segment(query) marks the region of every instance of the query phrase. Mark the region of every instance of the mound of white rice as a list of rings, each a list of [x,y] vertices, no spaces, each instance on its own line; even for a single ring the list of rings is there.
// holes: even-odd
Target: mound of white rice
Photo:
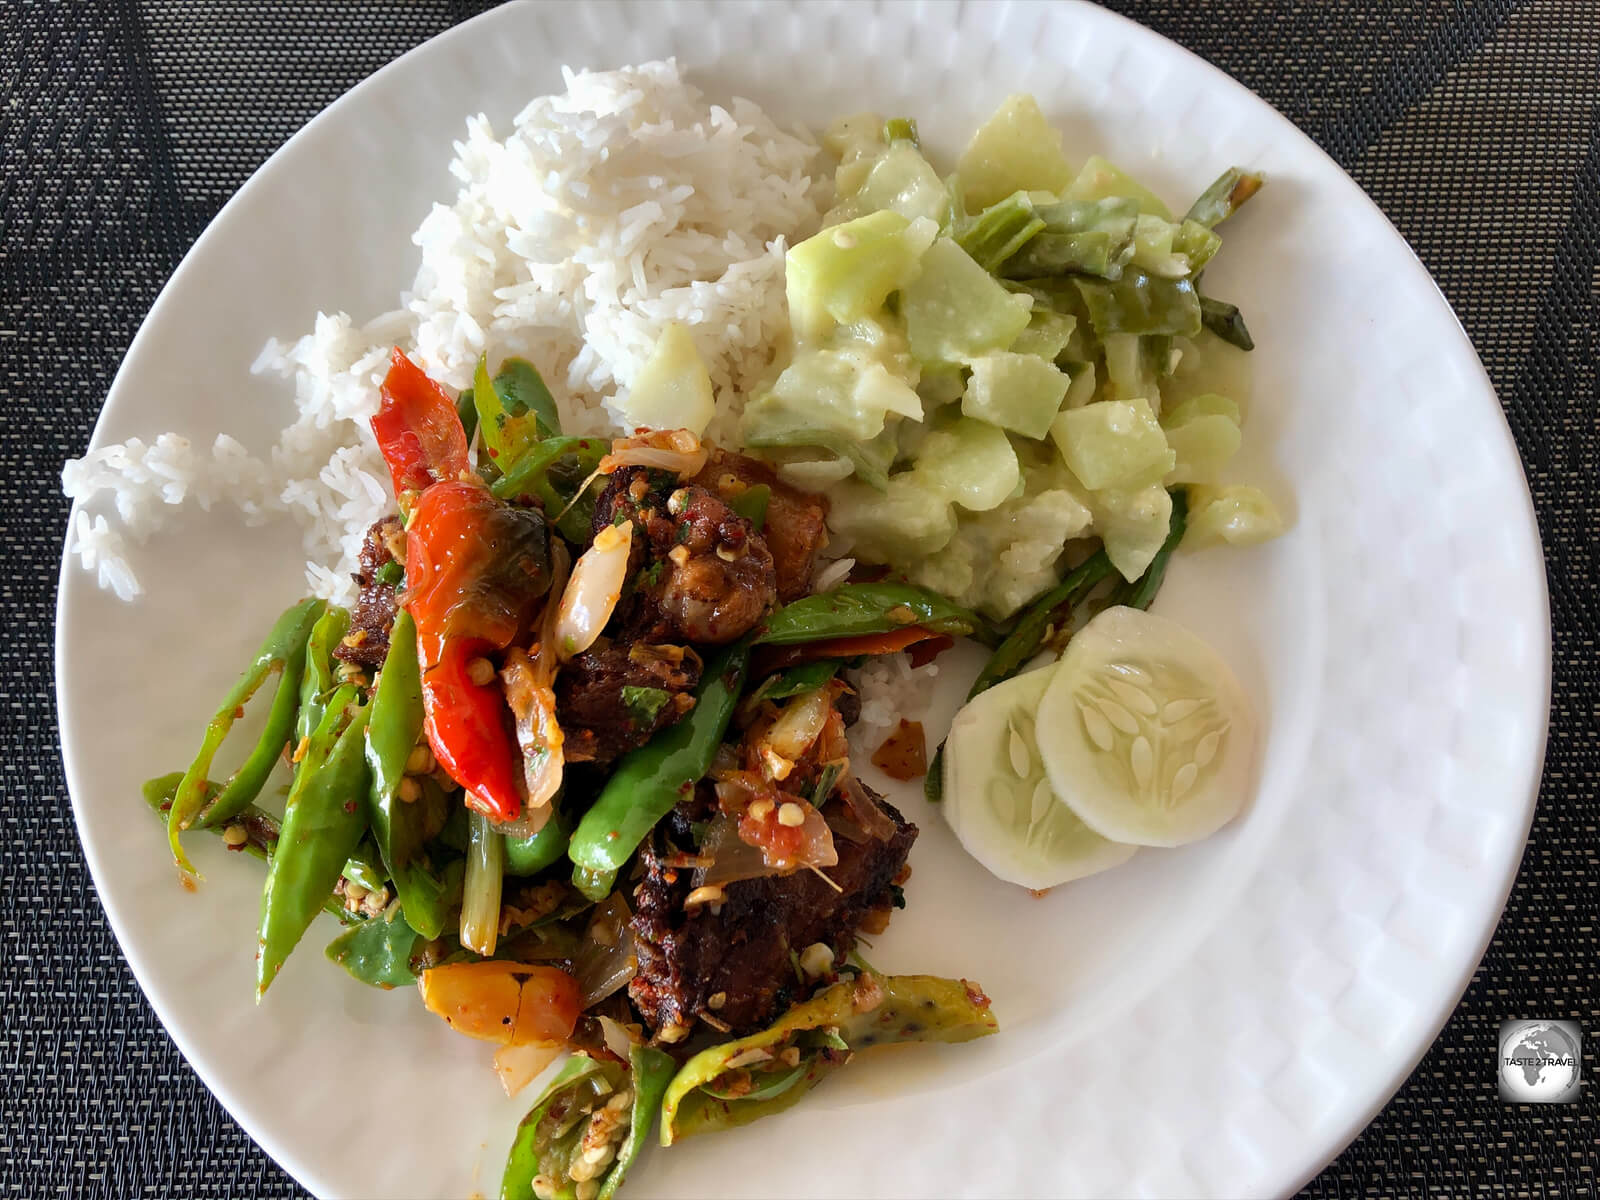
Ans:
[[[436,204],[414,235],[422,263],[400,309],[358,326],[347,314],[319,315],[312,331],[290,345],[270,341],[254,367],[294,379],[295,417],[265,458],[223,435],[204,453],[176,434],[103,448],[63,467],[63,490],[80,502],[69,543],[87,568],[125,600],[140,593],[122,533],[141,542],[164,523],[164,505],[231,503],[251,522],[286,513],[303,528],[309,590],[339,604],[354,602],[351,576],[365,528],[391,507],[387,476],[368,427],[391,345],[405,347],[430,374],[454,388],[467,387],[479,356],[525,356],[539,368],[556,396],[567,432],[614,432],[620,399],[668,321],[687,324],[712,374],[719,406],[709,436],[732,445],[742,396],[762,376],[787,329],[783,271],[786,245],[818,227],[830,186],[815,143],[803,130],[785,132],[748,100],[712,105],[667,61],[602,73],[565,71],[566,94],[536,99],[519,114],[510,137],[498,140],[482,115],[469,120],[450,169],[461,185],[453,205]],[[109,498],[120,527],[92,509]]]

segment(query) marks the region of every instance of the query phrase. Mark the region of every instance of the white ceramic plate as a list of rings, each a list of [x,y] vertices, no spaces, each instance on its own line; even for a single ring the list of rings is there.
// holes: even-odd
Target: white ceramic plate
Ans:
[[[1518,863],[1536,793],[1548,694],[1550,632],[1535,522],[1516,454],[1490,385],[1450,310],[1401,239],[1349,179],[1266,104],[1177,46],[1089,5],[586,3],[497,9],[404,56],[334,105],[282,149],[225,208],[170,281],[130,350],[94,435],[95,445],[173,428],[205,444],[222,428],[260,446],[282,422],[288,397],[247,370],[268,335],[298,335],[320,307],[363,316],[389,308],[415,268],[408,236],[432,201],[454,195],[445,167],[465,116],[482,109],[503,129],[529,96],[560,89],[559,64],[605,67],[675,54],[709,92],[747,94],[779,115],[817,123],[863,107],[910,113],[944,159],[1008,91],[1032,90],[1078,154],[1102,149],[1176,199],[1191,195],[1232,162],[1265,170],[1272,182],[1229,230],[1212,286],[1244,305],[1258,344],[1248,466],[1292,499],[1293,532],[1265,549],[1180,558],[1158,603],[1223,650],[1265,714],[1267,739],[1259,796],[1245,817],[1203,845],[1140,854],[1126,867],[1036,899],[985,876],[917,797],[896,796],[921,827],[907,909],[871,953],[878,967],[981,979],[1005,1028],[1001,1037],[863,1060],[782,1118],[647,1156],[628,1185],[630,1195],[1253,1195],[1289,1192],[1331,1158],[1391,1095],[1446,1019],[1486,945]],[[195,849],[209,882],[194,896],[181,891],[136,789],[143,778],[187,761],[202,722],[275,612],[301,589],[299,552],[286,529],[243,531],[223,512],[192,515],[136,558],[149,595],[125,608],[72,568],[61,579],[57,669],[64,758],[85,850],[103,903],[136,976],[186,1058],[254,1138],[320,1196],[431,1196],[491,1192],[522,1104],[503,1099],[482,1045],[454,1036],[411,997],[357,987],[316,953],[333,928],[315,930],[259,1009],[250,1001],[259,870],[209,844]],[[955,709],[954,680],[934,719]]]

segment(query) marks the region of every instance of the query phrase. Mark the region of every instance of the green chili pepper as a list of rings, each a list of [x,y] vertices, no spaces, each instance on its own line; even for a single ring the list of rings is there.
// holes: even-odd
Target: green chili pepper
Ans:
[[[408,803],[399,797],[407,762],[422,734],[423,710],[415,628],[411,615],[402,608],[397,614],[390,637],[390,644],[372,701],[365,752],[371,775],[368,815],[379,852],[394,883],[408,922],[429,941],[441,935],[446,919],[443,882],[427,865],[424,851],[426,810],[420,802]]]
[[[307,642],[313,626],[327,607],[322,600],[306,599],[285,611],[278,619],[249,666],[208,723],[200,749],[177,789],[168,817],[169,844],[176,864],[186,874],[196,874],[179,841],[179,834],[198,822],[203,827],[225,822],[253,801],[272,771],[293,730]],[[207,778],[215,755],[244,706],[274,670],[281,673],[266,725],[251,753],[228,781],[213,793],[208,793]]]
[[[364,755],[365,730],[372,711],[370,706],[355,707],[356,689],[348,686],[335,692],[323,721],[313,733],[290,790],[277,849],[270,862],[262,899],[257,958],[257,998],[258,1002],[309,925],[365,831],[369,771]]]
[[[771,487],[765,484],[756,484],[728,500],[728,506],[739,515],[750,521],[758,532],[764,528],[767,511],[771,496]]]
[[[305,664],[300,690],[299,710],[296,717],[293,737],[296,744],[317,728],[325,712],[326,700],[340,684],[337,675],[338,661],[332,653],[348,630],[350,615],[344,608],[333,607],[326,610],[312,628],[306,645]]]
[[[844,584],[831,591],[812,595],[785,606],[770,616],[757,644],[791,645],[835,638],[887,632],[915,624],[941,634],[970,635],[981,631],[985,625],[975,613],[925,589],[898,582]]]
[[[557,1200],[576,1200],[576,1184],[570,1173],[579,1164],[578,1151],[596,1110],[604,1110],[609,1100],[626,1089],[632,1092],[625,1125],[615,1131],[622,1136],[613,1161],[598,1176],[597,1200],[611,1200],[641,1150],[660,1109],[662,1097],[677,1068],[674,1060],[661,1050],[635,1045],[630,1051],[628,1064],[574,1055],[519,1125],[502,1179],[501,1200],[533,1200],[533,1179],[540,1175],[552,1182]]]
[[[221,837],[231,828],[243,829],[247,839],[236,846],[229,842],[229,848],[265,863],[269,862],[276,848],[280,832],[280,823],[275,817],[251,803],[224,823],[206,828],[208,832]],[[144,800],[164,825],[175,794],[185,772],[174,772],[147,780],[142,789]],[[346,923],[364,923],[364,918],[345,909],[340,898],[331,892],[323,904],[323,910],[336,916]],[[353,859],[346,863],[345,874],[357,868]]]
[[[456,409],[458,417],[461,421],[466,441],[470,445],[476,432],[478,424],[478,416],[474,397],[473,389],[469,388],[459,394]]]
[[[696,1134],[742,1125],[792,1106],[824,1077],[848,1063],[855,1052],[878,1045],[911,1042],[964,1042],[996,1032],[998,1027],[985,996],[976,984],[930,976],[883,976],[865,972],[793,1007],[768,1030],[708,1048],[688,1060],[669,1084],[663,1101],[661,1141],[664,1146]],[[756,1049],[770,1056],[738,1067],[729,1067],[729,1062]]]
[[[578,488],[587,482],[610,449],[609,441],[599,438],[552,437],[531,446],[518,458],[513,468],[491,486],[493,493],[503,500],[514,501],[530,496],[538,500],[554,523],[558,532],[569,541],[580,545],[589,542],[592,517],[592,501],[577,495]],[[565,491],[558,487],[556,476],[561,475],[563,466],[569,481]]]
[[[572,828],[571,823],[561,810],[558,798],[552,807],[551,816],[537,833],[522,837],[507,837],[504,844],[504,870],[507,875],[524,876],[536,874],[560,860],[566,853]]]
[[[393,919],[375,918],[341,934],[326,948],[325,957],[341,966],[354,978],[371,986],[387,989],[411,984],[416,980],[410,964],[421,936],[398,913]]]
[[[582,818],[570,841],[569,857],[579,867],[591,872],[615,872],[621,868],[653,826],[694,789],[695,784],[705,775],[729,725],[748,666],[750,644],[747,638],[726,648],[707,665],[696,693],[696,703],[685,717],[621,759],[595,803]],[[584,888],[575,875],[574,884]]]
[[[1233,214],[1260,189],[1264,181],[1262,176],[1232,166],[1211,184],[1194,203],[1185,218],[1210,229]]]

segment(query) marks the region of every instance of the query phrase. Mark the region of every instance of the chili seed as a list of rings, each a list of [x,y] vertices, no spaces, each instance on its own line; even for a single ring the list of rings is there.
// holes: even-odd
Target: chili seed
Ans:
[[[435,759],[428,745],[420,744],[413,748],[407,759],[404,772],[409,775],[425,775],[431,773],[435,765]]]
[[[792,828],[802,826],[805,821],[805,813],[799,804],[792,802],[785,802],[778,808],[778,820],[781,825]]]
[[[799,964],[803,972],[811,978],[819,978],[831,971],[834,961],[834,953],[826,943],[816,942],[806,947],[799,955]]]
[[[397,789],[398,798],[408,804],[417,802],[421,796],[421,788],[417,779],[409,775],[401,779]]]
[[[248,841],[248,833],[242,825],[233,824],[226,826],[222,833],[223,842],[230,847],[241,847]]]
[[[475,686],[483,687],[488,685],[495,677],[495,667],[485,658],[479,657],[470,660],[466,668],[469,679]]]
[[[685,900],[685,908],[696,908],[709,903],[719,902],[725,899],[725,892],[721,886],[712,885],[695,888]]]
[[[727,1001],[727,995],[725,991],[720,991],[711,995],[707,1001],[707,1007],[712,1010],[719,1010],[724,1007]]]

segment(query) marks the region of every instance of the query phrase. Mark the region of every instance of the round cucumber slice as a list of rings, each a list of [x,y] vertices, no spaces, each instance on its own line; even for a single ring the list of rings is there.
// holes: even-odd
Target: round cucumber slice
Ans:
[[[1051,666],[1004,682],[972,699],[954,718],[945,751],[944,815],[964,848],[996,877],[1033,889],[1045,889],[1119,865],[1136,852],[1132,845],[1118,845],[1091,831],[1055,794],[1048,780],[1035,734],[1037,708],[1057,667]]]
[[[1247,697],[1224,661],[1197,636],[1170,620],[1127,607],[1111,607],[1097,616],[1073,637],[1055,670],[1037,711],[1045,768],[1055,793],[1094,831],[1117,841],[1150,846],[1178,846],[1210,835],[1240,812],[1248,797],[1255,751],[1255,718]]]

